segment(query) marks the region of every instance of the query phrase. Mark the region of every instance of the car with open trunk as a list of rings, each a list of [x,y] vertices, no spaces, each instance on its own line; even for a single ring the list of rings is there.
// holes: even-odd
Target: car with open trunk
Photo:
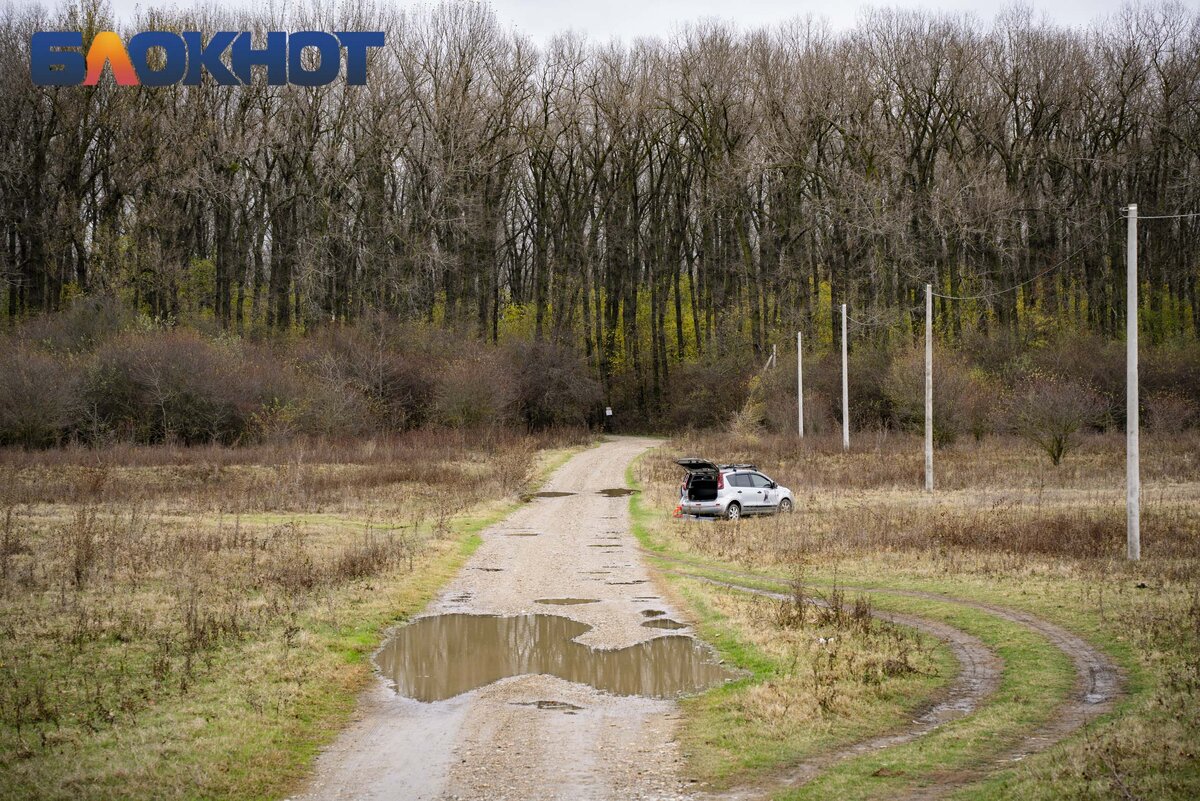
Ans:
[[[718,464],[705,459],[690,457],[675,461],[688,472],[681,488],[679,510],[682,514],[736,520],[746,515],[785,513],[793,511],[795,502],[792,492],[761,472],[752,464]]]

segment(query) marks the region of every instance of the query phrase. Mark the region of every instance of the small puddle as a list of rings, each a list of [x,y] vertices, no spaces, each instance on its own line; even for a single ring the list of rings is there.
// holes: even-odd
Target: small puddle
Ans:
[[[592,627],[565,617],[538,614],[509,617],[485,615],[447,614],[421,618],[395,631],[375,657],[376,664],[398,694],[427,702],[445,700],[510,676],[548,674],[616,695],[673,698],[714,686],[734,677],[733,673],[717,663],[711,649],[690,637],[673,635],[659,637],[621,649],[594,649],[574,641]]]
[[[486,572],[503,572],[504,569],[500,568],[490,567],[475,567],[474,570]]]
[[[688,627],[687,625],[667,618],[648,620],[642,623],[643,627],[659,629],[674,630],[682,629]]]
[[[634,585],[645,583],[647,583],[646,580],[631,580],[629,581],[612,581],[606,582],[606,584],[615,586]]]
[[[538,532],[512,532],[514,533],[509,533],[505,536],[514,537],[534,537],[539,536]]]
[[[647,610],[642,610],[641,615],[645,617],[658,617],[666,614],[664,610],[649,609]]]
[[[535,602],[540,604],[561,605],[576,605],[596,603],[599,599],[571,598],[547,598],[545,599],[536,599]]]
[[[598,491],[597,494],[612,498],[628,496],[636,493],[636,490],[625,488],[609,488]]]
[[[576,495],[574,492],[554,491],[541,491],[539,492],[523,494],[520,499],[524,502],[528,502],[534,499],[541,498],[556,498]]]

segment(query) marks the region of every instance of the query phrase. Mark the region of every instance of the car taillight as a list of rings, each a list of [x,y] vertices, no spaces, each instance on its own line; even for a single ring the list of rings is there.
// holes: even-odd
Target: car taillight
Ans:
[[[717,482],[717,489],[720,490],[724,488],[724,484],[723,475],[718,471]]]

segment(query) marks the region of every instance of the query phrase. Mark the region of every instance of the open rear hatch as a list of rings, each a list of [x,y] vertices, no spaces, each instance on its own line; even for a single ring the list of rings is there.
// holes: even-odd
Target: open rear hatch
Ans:
[[[689,474],[686,487],[688,500],[695,501],[711,501],[716,499],[719,487],[718,482],[719,472],[716,464],[707,460],[690,457],[676,460],[676,464],[684,468]]]
[[[691,474],[707,474],[715,478],[718,469],[716,464],[710,461],[698,458],[690,457],[680,459],[675,462]]]

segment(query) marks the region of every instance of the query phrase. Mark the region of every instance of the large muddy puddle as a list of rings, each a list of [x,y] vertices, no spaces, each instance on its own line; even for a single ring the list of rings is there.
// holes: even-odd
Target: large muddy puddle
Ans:
[[[734,674],[717,663],[711,649],[688,636],[667,635],[618,650],[592,649],[573,640],[590,629],[588,625],[563,617],[537,614],[508,617],[487,615],[449,614],[421,618],[397,630],[374,659],[399,694],[426,702],[444,700],[507,677],[530,674],[548,674],[617,695],[666,699],[702,690],[733,678]]]

